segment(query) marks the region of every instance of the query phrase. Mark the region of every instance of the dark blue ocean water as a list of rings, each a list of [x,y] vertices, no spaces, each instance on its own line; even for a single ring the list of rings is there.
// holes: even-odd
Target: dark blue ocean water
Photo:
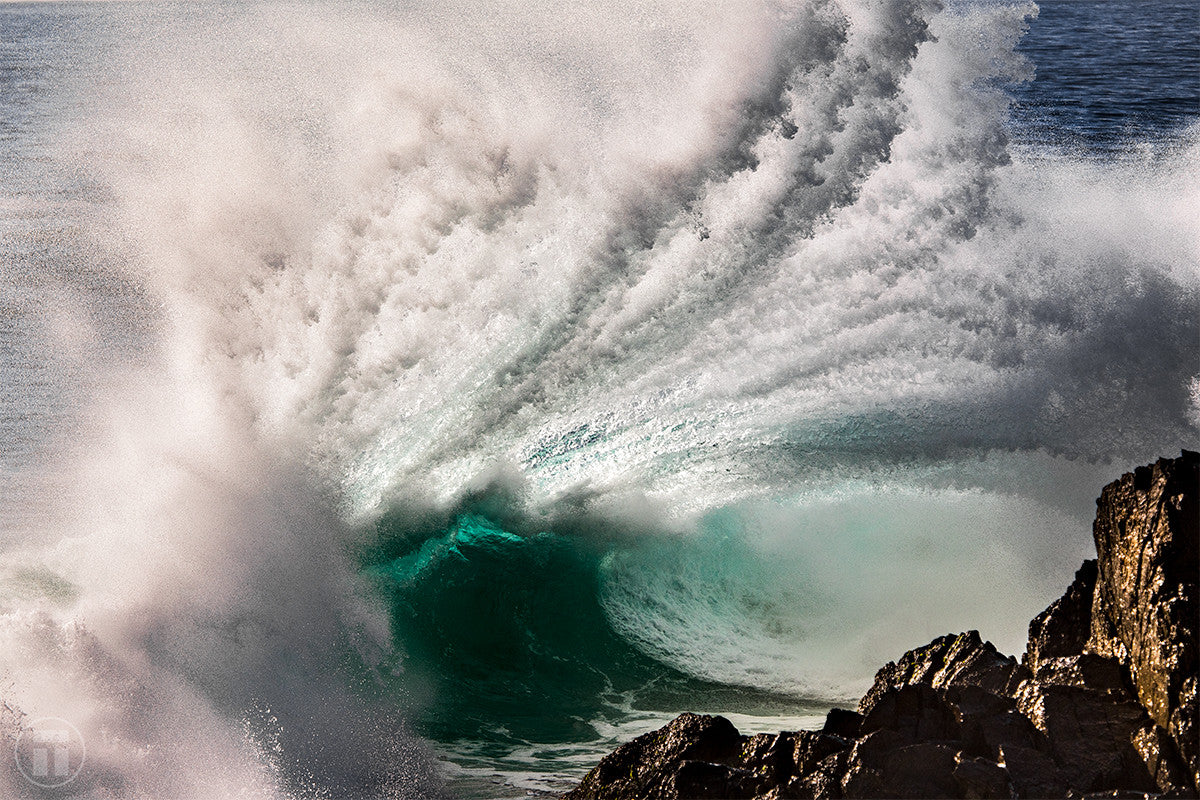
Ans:
[[[1016,140],[1100,154],[1125,149],[1138,143],[1174,135],[1200,118],[1200,3],[1174,0],[1041,0],[1039,14],[1019,48],[1036,66],[1035,80],[1014,88],[1013,129]]]

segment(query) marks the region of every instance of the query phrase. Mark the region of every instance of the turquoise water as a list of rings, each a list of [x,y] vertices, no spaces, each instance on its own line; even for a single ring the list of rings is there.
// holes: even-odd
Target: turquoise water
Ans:
[[[0,687],[9,709],[72,720],[88,741],[91,766],[71,791],[125,797],[504,797],[562,791],[614,746],[686,710],[728,714],[745,732],[816,726],[827,707],[857,698],[879,665],[935,635],[971,628],[1019,653],[1028,619],[1058,595],[1090,548],[1089,525],[1098,488],[1127,468],[1196,444],[1200,423],[1198,41],[1194,3],[1045,2],[1041,5],[811,2],[647,6],[615,0],[600,5],[104,3],[0,4]],[[25,797],[30,788],[2,767],[0,795]]]
[[[571,743],[598,739],[597,721],[615,725],[631,711],[666,712],[683,708],[759,708],[800,713],[822,708],[825,700],[735,687],[698,679],[647,655],[615,630],[605,609],[606,584],[615,578],[616,562],[653,546],[615,546],[569,531],[520,534],[507,531],[482,515],[465,513],[455,519],[446,535],[427,538],[417,550],[370,568],[387,598],[394,627],[414,670],[404,672],[407,683],[416,673],[437,700],[424,714],[426,730],[439,739],[495,739],[499,743]],[[688,544],[676,542],[671,548],[676,559]]]

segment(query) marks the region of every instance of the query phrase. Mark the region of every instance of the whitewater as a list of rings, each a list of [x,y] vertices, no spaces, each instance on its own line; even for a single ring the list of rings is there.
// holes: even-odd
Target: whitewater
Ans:
[[[1040,13],[1034,4],[835,0],[556,3],[448,2],[317,4],[0,4],[0,631],[0,738],[11,745],[34,718],[68,719],[87,743],[87,764],[57,796],[144,798],[494,797],[563,789],[613,745],[684,710],[726,713],[748,730],[797,727],[862,690],[878,666],[939,634],[977,628],[1006,652],[1020,652],[1028,619],[1059,595],[1089,547],[1097,489],[1121,471],[1200,441],[1200,132],[1193,107],[1164,131],[1101,149],[1014,131],[1014,99],[1039,67],[1017,47]],[[45,797],[3,757],[0,796]]]

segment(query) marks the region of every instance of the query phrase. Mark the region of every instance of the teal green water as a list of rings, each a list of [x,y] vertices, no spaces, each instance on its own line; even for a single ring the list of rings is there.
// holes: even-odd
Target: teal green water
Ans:
[[[772,713],[809,713],[826,705],[824,700],[738,687],[698,679],[648,655],[615,630],[604,607],[606,580],[617,561],[639,555],[634,542],[551,529],[517,533],[476,508],[456,512],[440,531],[410,546],[412,526],[393,516],[379,523],[382,546],[370,555],[369,573],[386,596],[397,641],[404,692],[426,698],[416,715],[421,732],[443,742],[467,739],[505,744],[593,741],[601,737],[597,723],[619,723],[633,711],[719,710],[735,705],[747,711],[770,709]]]
[[[1096,489],[1116,473],[1195,441],[1200,423],[1196,191],[1200,162],[1194,2],[1045,2],[1042,9],[967,2],[800,3],[782,26],[770,4],[708,4],[710,18],[674,4],[587,4],[444,3],[0,3],[0,550],[5,707],[78,720],[94,739],[95,775],[141,788],[137,797],[424,797],[428,751],[442,759],[458,795],[489,797],[563,789],[612,747],[684,710],[730,714],[742,730],[796,728],[865,687],[879,664],[937,635],[977,627],[1007,652],[1021,652],[1027,620],[1060,593],[1083,556]],[[62,651],[60,632],[93,623],[114,658]],[[500,469],[519,475],[528,495],[467,489]]]

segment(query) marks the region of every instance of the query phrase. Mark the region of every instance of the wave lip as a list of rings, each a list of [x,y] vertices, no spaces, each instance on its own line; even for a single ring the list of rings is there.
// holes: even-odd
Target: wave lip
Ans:
[[[0,557],[0,661],[16,731],[22,715],[69,716],[89,740],[90,788],[127,796],[437,794],[423,735],[467,754],[590,742],[669,707],[739,703],[799,715],[840,693],[890,640],[941,621],[947,595],[993,605],[991,619],[1021,619],[1056,565],[1079,560],[1064,532],[1081,513],[1073,485],[1099,461],[1137,460],[1196,437],[1200,233],[1195,216],[1199,128],[1181,133],[1178,146],[1109,163],[1011,146],[1010,89],[1031,66],[1016,50],[1035,6],[866,0],[720,3],[690,0],[684,10],[611,0],[581,8],[449,2],[400,8],[87,4],[3,11],[49,15],[48,42],[75,82],[50,96],[88,197],[65,236],[1,246],[53,254],[55,291],[19,300],[21,320],[57,315],[5,362],[29,368],[45,354],[86,387],[75,442],[48,448],[65,480],[9,481],[47,512],[53,531],[22,531]],[[66,47],[63,32],[85,29],[94,47]],[[136,341],[106,350],[113,329]]]
[[[425,682],[431,705],[416,711],[423,731],[446,743],[462,740],[524,746],[533,743],[595,742],[600,728],[613,726],[633,712],[652,712],[698,702],[718,707],[735,695],[767,707],[802,709],[815,707],[812,699],[764,690],[739,689],[691,675],[653,657],[614,629],[604,605],[606,565],[611,560],[610,543],[545,531],[522,536],[506,530],[489,518],[468,511],[406,553],[367,567],[387,601],[401,648],[403,691]]]

